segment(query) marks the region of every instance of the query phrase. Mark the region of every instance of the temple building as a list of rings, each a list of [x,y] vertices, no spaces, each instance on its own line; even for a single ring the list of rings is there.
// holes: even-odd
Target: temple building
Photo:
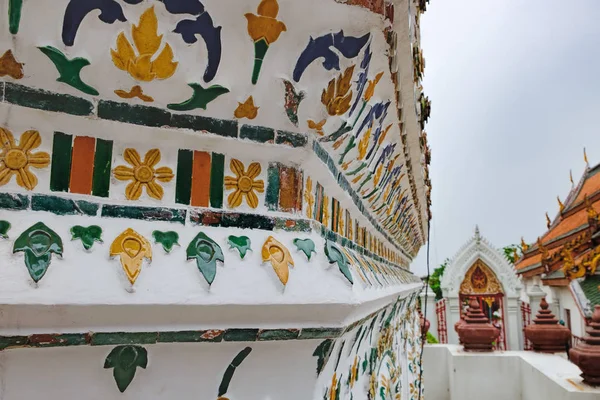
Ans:
[[[432,106],[421,85],[425,64],[420,42],[420,20],[429,0],[8,0],[0,2],[0,396],[3,400],[44,399],[169,399],[270,400],[424,399],[421,368],[422,342],[418,298],[423,282],[411,272],[410,264],[428,238],[431,184],[428,171],[431,155],[424,130]],[[497,267],[484,258],[491,271]]]
[[[552,220],[547,216],[547,231],[529,245],[522,243],[523,255],[516,263],[517,273],[522,277],[524,285],[523,299],[531,303],[533,314],[540,298],[545,296],[556,314],[571,331],[576,341],[585,335],[585,328],[590,320],[595,305],[600,305],[600,271],[597,267],[600,256],[600,224],[599,220],[600,204],[600,165],[589,168],[586,158],[586,168],[581,178],[572,188],[563,201],[558,197],[559,212]]]
[[[517,350],[522,349],[521,333],[522,329],[519,307],[519,300],[521,285],[513,267],[501,251],[496,248],[486,239],[481,234],[477,226],[474,235],[462,246],[446,266],[441,282],[443,297],[437,304],[437,312],[435,318],[435,324],[438,339],[443,343],[458,344],[459,340],[457,332],[454,328],[461,319],[471,298],[476,298],[486,316],[500,331],[499,339],[495,345],[498,350]]]

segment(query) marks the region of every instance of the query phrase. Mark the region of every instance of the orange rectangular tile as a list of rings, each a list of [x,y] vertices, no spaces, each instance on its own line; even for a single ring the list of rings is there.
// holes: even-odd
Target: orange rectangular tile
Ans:
[[[209,204],[210,190],[211,157],[209,152],[194,151],[192,170],[192,179],[191,202],[192,206],[208,207]]]
[[[96,139],[91,137],[78,136],[73,139],[72,162],[70,174],[70,193],[87,194],[91,194],[92,188]]]

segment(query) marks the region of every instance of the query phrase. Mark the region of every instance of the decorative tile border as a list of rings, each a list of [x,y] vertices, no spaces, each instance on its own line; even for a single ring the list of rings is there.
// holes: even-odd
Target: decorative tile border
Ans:
[[[239,128],[237,120],[225,120],[196,115],[184,114],[176,114],[160,108],[99,99],[97,108],[88,100],[70,95],[56,93],[9,82],[0,81],[0,87],[5,95],[1,98],[4,102],[20,106],[54,112],[60,112],[80,116],[95,116],[102,119],[152,127],[166,127],[188,129],[200,132],[213,134],[224,137],[245,139],[260,143],[271,143],[294,147],[305,147],[308,142],[307,134],[283,131],[277,131],[271,128],[251,125],[243,125]]]
[[[242,342],[329,339],[336,339],[377,316],[381,313],[394,305],[389,304],[344,327],[325,327],[303,328],[273,329],[243,328],[173,331],[151,332],[86,332],[82,333],[36,334],[25,336],[0,336],[0,350],[23,348],[33,348],[79,346],[107,346],[137,344],[173,343],[222,342]],[[417,289],[413,293],[402,299],[396,300],[408,302],[408,308],[419,294]]]

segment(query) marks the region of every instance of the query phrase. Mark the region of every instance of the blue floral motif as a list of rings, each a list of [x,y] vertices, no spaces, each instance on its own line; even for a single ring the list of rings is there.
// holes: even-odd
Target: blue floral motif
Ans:
[[[366,87],[369,68],[372,53],[370,50],[370,43],[365,49],[363,56],[363,59],[360,66],[362,70],[359,74],[356,82],[357,84],[356,96],[353,104],[350,110],[349,116],[351,116],[355,110],[362,97],[365,87]]]
[[[118,20],[124,22],[126,18],[120,5],[114,0],[71,0],[66,8],[63,22],[62,35],[63,43],[67,46],[72,46],[74,42],[78,30],[84,18],[92,11],[96,9],[100,9],[100,15],[97,17],[103,22],[111,24]]]
[[[189,44],[197,42],[196,34],[200,35],[205,42],[208,54],[208,63],[203,78],[205,82],[210,82],[216,75],[221,59],[222,46],[221,45],[221,26],[215,27],[214,23],[210,15],[206,11],[193,20],[181,20],[176,26],[174,32],[179,33],[184,41]]]
[[[299,57],[293,72],[293,77],[294,81],[299,82],[306,68],[313,62],[319,58],[323,58],[323,67],[327,70],[335,69],[340,71],[340,59],[338,54],[331,49],[332,47],[339,51],[345,58],[353,58],[357,56],[362,48],[366,45],[370,37],[370,33],[360,37],[345,36],[342,29],[340,32],[333,34],[328,34],[315,38],[309,37],[309,42]]]

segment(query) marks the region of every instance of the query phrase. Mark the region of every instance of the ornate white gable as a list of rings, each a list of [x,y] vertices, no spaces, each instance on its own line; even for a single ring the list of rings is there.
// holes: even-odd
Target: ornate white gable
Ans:
[[[509,297],[514,297],[518,296],[517,290],[521,288],[520,280],[516,274],[514,268],[506,259],[500,250],[496,249],[489,241],[481,236],[478,227],[476,227],[474,236],[462,246],[450,262],[445,271],[441,283],[441,287],[443,291],[444,297],[458,297],[460,286],[470,267],[479,259],[480,259],[492,270],[502,284],[505,294]]]

